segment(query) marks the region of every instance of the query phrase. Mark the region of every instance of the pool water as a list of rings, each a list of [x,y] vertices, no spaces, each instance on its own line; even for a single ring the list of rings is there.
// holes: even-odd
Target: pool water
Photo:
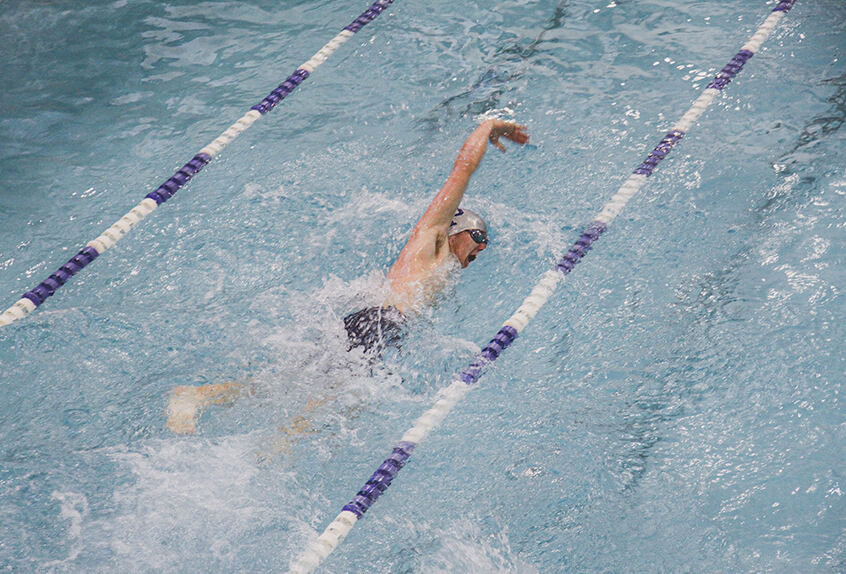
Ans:
[[[354,495],[404,432],[490,337],[775,5],[772,1],[725,0],[422,2],[397,1],[126,238],[85,269],[28,318],[0,330],[0,572],[281,572]],[[846,568],[846,507],[843,501],[845,422],[839,393],[845,377],[846,204],[846,5],[840,0],[799,1],[768,41],[678,146],[531,324],[438,430],[423,442],[388,491],[323,566],[326,572],[843,572]],[[3,88],[0,92],[0,308],[12,305],[172,174],[367,7],[353,2],[39,2],[11,0],[0,15]],[[466,205],[488,217],[492,243],[434,308],[417,321],[402,348],[374,366],[346,350],[341,317],[375,301],[383,275],[452,166],[456,152],[483,113],[527,124],[531,145],[488,154],[468,190]],[[208,408],[194,435],[178,436],[163,428],[168,394],[175,385],[246,381],[253,390],[231,406]],[[305,433],[291,429],[310,399],[321,400]]]

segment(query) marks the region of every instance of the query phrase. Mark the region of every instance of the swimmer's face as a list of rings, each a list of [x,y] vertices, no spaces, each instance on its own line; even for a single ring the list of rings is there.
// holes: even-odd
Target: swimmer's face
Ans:
[[[463,231],[450,237],[450,248],[452,252],[458,259],[463,269],[466,268],[471,262],[475,260],[479,253],[487,248],[487,238],[484,233],[478,230],[470,230],[468,231]]]

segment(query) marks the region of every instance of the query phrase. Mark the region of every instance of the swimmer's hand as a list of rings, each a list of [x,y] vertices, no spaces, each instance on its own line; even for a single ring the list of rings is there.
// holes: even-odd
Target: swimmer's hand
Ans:
[[[521,145],[526,144],[529,140],[529,136],[525,126],[519,125],[515,123],[502,120],[492,119],[487,121],[491,123],[490,128],[489,141],[504,153],[507,150],[503,143],[498,140],[501,136],[511,141]]]

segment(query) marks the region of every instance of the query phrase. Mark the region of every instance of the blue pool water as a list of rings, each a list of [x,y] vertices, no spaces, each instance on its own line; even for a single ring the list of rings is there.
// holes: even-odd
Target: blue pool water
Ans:
[[[741,0],[398,2],[343,47],[288,99],[231,145],[170,201],[27,318],[0,331],[0,572],[281,572],[356,492],[403,433],[487,340],[775,5]],[[416,452],[389,490],[324,565],[327,572],[843,572],[846,568],[846,507],[843,502],[845,425],[839,392],[845,376],[846,204],[846,7],[841,0],[799,1],[765,45],[690,132],[497,365]],[[353,2],[13,2],[0,13],[3,88],[0,93],[0,307],[5,309],[141,200],[367,7]],[[341,317],[369,302],[412,226],[446,176],[459,146],[484,112],[527,123],[533,143],[502,155],[492,150],[472,182],[466,204],[488,216],[492,245],[384,363],[372,369],[345,351]],[[175,436],[163,427],[168,392],[175,384],[252,381],[255,391],[230,407],[209,408],[193,436]],[[326,398],[308,432],[286,442],[285,429],[311,398]]]

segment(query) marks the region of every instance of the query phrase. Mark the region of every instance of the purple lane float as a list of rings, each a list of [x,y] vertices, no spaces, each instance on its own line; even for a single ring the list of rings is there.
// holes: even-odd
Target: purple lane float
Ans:
[[[0,327],[6,326],[25,317],[42,304],[73,276],[114,245],[158,207],[172,197],[230,143],[262,116],[270,111],[289,95],[342,45],[391,5],[394,0],[377,0],[371,6],[330,41],[305,63],[299,67],[275,89],[203,149],[166,181],[98,237],[90,242],[64,265],[33,289],[27,292],[12,306],[0,314]]]

